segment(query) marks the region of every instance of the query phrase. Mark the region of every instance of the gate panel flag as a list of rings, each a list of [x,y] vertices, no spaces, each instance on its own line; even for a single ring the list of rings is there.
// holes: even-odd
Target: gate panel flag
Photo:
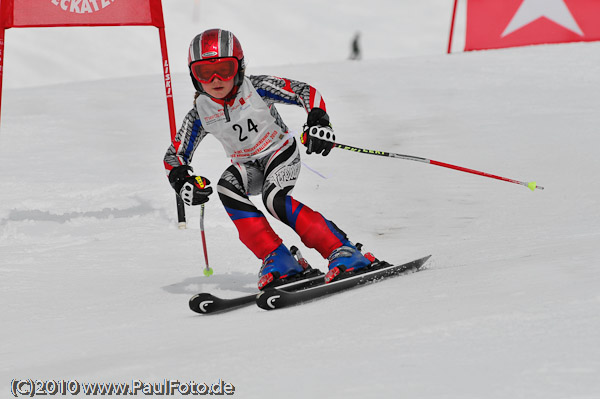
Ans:
[[[5,28],[18,27],[46,27],[69,26],[106,26],[129,25],[150,25],[158,27],[164,27],[161,0],[2,0],[2,17]]]
[[[468,0],[467,7],[467,29],[465,47],[465,51],[474,50],[512,47],[537,44],[600,40],[600,0]]]

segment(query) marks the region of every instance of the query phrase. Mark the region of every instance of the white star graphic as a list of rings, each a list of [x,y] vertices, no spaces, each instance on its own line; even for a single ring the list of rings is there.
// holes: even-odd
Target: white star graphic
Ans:
[[[500,37],[503,37],[521,28],[542,17],[545,17],[557,24],[583,37],[584,34],[564,2],[564,0],[524,0],[520,7]]]

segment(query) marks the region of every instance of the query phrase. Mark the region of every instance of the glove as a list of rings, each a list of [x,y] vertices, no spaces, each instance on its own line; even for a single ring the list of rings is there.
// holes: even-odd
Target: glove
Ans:
[[[187,165],[181,165],[172,170],[169,175],[169,180],[173,188],[187,205],[198,205],[206,202],[209,200],[209,196],[213,191],[209,180],[201,176],[190,175],[188,172],[192,172],[192,168]]]
[[[189,176],[185,181],[179,193],[180,196],[187,205],[197,205],[205,203],[209,200],[209,196],[213,191],[209,180],[201,176]]]
[[[313,108],[308,115],[307,122],[304,126],[304,130],[301,136],[301,143],[307,147],[307,154],[315,153],[327,156],[335,144],[335,137],[333,130],[329,121],[329,117],[325,111],[319,108]]]

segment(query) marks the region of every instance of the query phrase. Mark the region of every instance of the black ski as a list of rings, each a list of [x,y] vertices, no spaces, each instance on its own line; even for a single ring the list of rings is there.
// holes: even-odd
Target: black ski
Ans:
[[[205,314],[221,312],[234,309],[243,306],[248,305],[254,302],[257,294],[255,293],[230,299],[226,299],[215,296],[209,293],[200,293],[190,298],[189,303],[189,308],[196,313]]]
[[[357,273],[349,273],[340,275],[339,278],[325,285],[323,277],[321,277],[320,283],[298,289],[290,290],[283,286],[268,289],[260,293],[256,298],[256,302],[259,307],[266,310],[277,309],[298,304],[344,291],[367,283],[379,281],[386,278],[402,274],[417,271],[429,259],[431,255],[400,265],[392,265],[386,262],[377,261],[370,267],[361,270]]]
[[[210,314],[232,310],[255,303],[257,296],[260,292],[250,294],[241,296],[230,299],[221,298],[209,293],[200,293],[190,298],[189,302],[189,306],[192,311],[201,314]],[[310,269],[304,277],[287,282],[283,281],[283,284],[279,285],[278,288],[293,289],[302,289],[313,285],[322,283],[324,274],[316,269]]]

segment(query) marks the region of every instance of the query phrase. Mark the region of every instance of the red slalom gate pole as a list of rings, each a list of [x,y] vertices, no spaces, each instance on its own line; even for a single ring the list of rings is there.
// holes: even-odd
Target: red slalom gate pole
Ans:
[[[451,25],[450,29],[448,46],[447,50],[447,54],[451,54],[452,43],[454,30],[455,22],[457,7],[458,0],[455,0],[454,3],[452,16]]]
[[[4,26],[0,26],[0,111],[1,113],[2,92],[3,71],[4,49],[5,45],[4,47],[5,30]]]
[[[172,143],[175,141],[176,133],[176,124],[174,106],[172,89],[171,72],[168,57],[166,38],[164,27],[158,27],[161,50],[161,53],[163,61],[163,74],[165,86],[165,92],[167,104],[170,131]],[[182,199],[176,193],[176,203],[178,219],[178,225],[179,229],[186,229],[186,222],[185,207]]]
[[[521,185],[527,187],[533,191],[536,189],[542,190],[545,188],[537,185],[535,181],[531,182],[524,182],[471,169],[459,166],[415,156],[394,153],[382,151],[378,151],[366,149],[338,143],[333,147],[354,152],[374,155],[386,157],[403,159],[425,163],[439,166],[464,172],[478,175],[499,180]]]

